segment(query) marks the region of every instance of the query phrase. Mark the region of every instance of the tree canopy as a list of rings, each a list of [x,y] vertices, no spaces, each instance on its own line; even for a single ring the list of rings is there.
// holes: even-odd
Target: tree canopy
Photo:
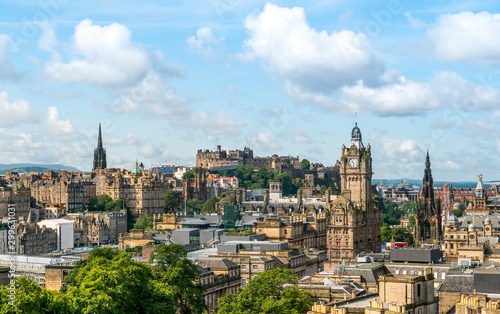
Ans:
[[[302,169],[307,170],[310,168],[310,162],[306,159],[302,159],[301,163],[300,165]]]
[[[296,275],[292,274],[291,269],[285,269],[278,268],[266,271],[259,274],[254,278],[248,282],[247,286],[239,289],[239,295],[227,294],[218,300],[219,307],[218,314],[231,314],[278,313],[293,314],[305,313],[310,310],[314,300],[310,292],[299,290],[297,286],[298,280]],[[283,287],[286,282],[293,286],[287,288]]]
[[[178,207],[181,201],[179,194],[175,191],[173,190],[169,190],[165,192],[164,197],[164,201],[165,207],[169,209],[173,209]]]
[[[145,214],[139,217],[134,225],[134,229],[151,230],[153,229],[153,216]]]
[[[182,314],[195,313],[203,313],[206,309],[205,299],[203,295],[204,291],[204,286],[199,282],[200,274],[197,266],[193,264],[190,260],[186,259],[187,251],[181,244],[160,244],[150,256],[150,262],[156,261],[157,266],[153,267],[153,272],[155,279],[171,288],[173,299],[173,303],[178,313]]]

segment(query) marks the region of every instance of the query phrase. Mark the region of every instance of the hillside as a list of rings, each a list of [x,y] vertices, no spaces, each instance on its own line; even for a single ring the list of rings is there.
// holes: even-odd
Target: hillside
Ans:
[[[4,174],[7,172],[17,172],[21,173],[40,172],[44,172],[48,170],[61,170],[74,171],[81,172],[81,170],[70,166],[66,166],[61,164],[35,164],[22,163],[18,164],[0,164],[0,174]]]

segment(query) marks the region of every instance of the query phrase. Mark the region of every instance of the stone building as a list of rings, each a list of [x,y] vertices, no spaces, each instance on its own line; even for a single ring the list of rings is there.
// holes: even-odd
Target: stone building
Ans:
[[[16,244],[17,254],[22,255],[38,255],[50,252],[57,249],[57,232],[54,230],[44,226],[40,227],[34,223],[29,222],[17,224],[17,242]]]
[[[394,313],[392,312],[403,313],[434,314],[438,312],[439,300],[434,297],[434,282],[432,273],[428,272],[421,276],[398,276],[388,275],[379,277],[379,299],[371,301],[369,305],[365,310],[365,314]]]
[[[155,173],[146,172],[140,169],[137,162],[134,168],[129,174],[128,171],[120,172],[104,172],[96,176],[93,180],[96,185],[96,191],[97,195],[106,194],[110,196],[113,200],[124,200],[125,204],[130,210],[133,216],[137,217],[144,214],[153,215],[163,213],[164,209],[164,201],[165,185]]]
[[[478,314],[500,314],[500,298],[492,298],[485,294],[462,294],[459,302],[455,306],[455,313],[460,314],[469,314],[473,313]]]
[[[328,205],[328,224],[327,228],[328,236],[329,259],[337,262],[353,260],[360,252],[381,252],[381,239],[380,235],[382,219],[382,211],[378,207],[373,195],[371,181],[373,171],[370,144],[366,148],[362,141],[361,131],[356,124],[351,133],[351,142],[349,147],[342,146],[342,154],[340,162],[340,169],[341,195],[330,201],[330,196],[328,190],[326,198]]]
[[[4,182],[0,184],[0,218],[7,217],[8,215],[8,209],[9,205],[13,205],[15,209],[15,215],[16,219],[21,220],[27,220],[29,215],[30,209],[30,189],[25,187],[22,185],[9,185]]]
[[[241,285],[241,281],[240,266],[233,262],[225,258],[189,258],[194,264],[203,269],[200,280],[206,289],[204,293],[205,300],[208,308],[208,312],[211,313],[218,310],[217,302],[218,304],[218,299],[229,293],[238,294],[238,289]]]
[[[50,180],[38,180],[31,184],[31,195],[39,205],[51,203],[54,204],[61,204],[67,212],[71,212],[76,209],[85,208],[91,197],[95,197],[95,194],[90,194],[93,190],[91,182],[84,182],[86,183],[71,181],[66,181],[61,178],[55,178]],[[84,201],[85,198],[86,204]]]
[[[152,233],[144,233],[144,230],[140,229],[133,229],[128,233],[120,233],[118,243],[119,241],[119,250],[124,250],[128,248],[133,248],[137,246],[141,246],[152,245],[154,242],[154,238]]]
[[[90,246],[99,245],[118,244],[119,234],[127,232],[127,218],[126,214],[123,210],[122,212],[94,212],[71,214],[63,217],[63,218],[74,222],[74,243],[75,247]]]
[[[216,151],[203,150],[199,149],[196,158],[196,167],[202,168],[215,171],[219,169],[225,169],[229,170],[234,169],[241,165],[249,165],[255,170],[263,168],[287,173],[292,179],[299,178],[304,179],[308,184],[332,186],[334,189],[338,189],[339,172],[338,164],[332,167],[326,167],[318,163],[312,163],[309,169],[302,169],[301,166],[299,156],[280,156],[276,155],[265,157],[255,157],[252,149],[245,147],[244,150],[232,150],[226,151],[222,150],[219,144]]]
[[[430,166],[431,166],[428,151],[427,153],[425,167],[425,171],[423,181],[423,185],[420,197],[416,205],[415,228],[415,237],[416,241],[424,241],[427,239],[434,242],[442,240],[441,215],[441,210],[440,206],[436,206],[433,187],[433,180]],[[429,228],[429,233],[425,230]]]
[[[326,227],[326,223],[327,219],[325,214],[316,214],[309,216],[305,214],[292,214],[280,217],[259,217],[256,222],[253,223],[253,232],[259,234],[263,233],[266,234],[266,239],[272,241],[287,241],[291,247],[315,248],[326,249],[327,238]]]
[[[496,213],[489,215],[468,215],[457,218],[453,215],[449,217],[444,229],[444,240],[443,255],[449,260],[454,260],[458,258],[470,258],[474,261],[481,262],[485,262],[497,259],[494,255],[495,248],[500,248],[499,242],[500,236],[500,214]]]
[[[221,243],[217,247],[217,255],[211,256],[210,257],[226,258],[241,266],[241,286],[246,286],[247,282],[262,272],[276,268],[290,268],[299,278],[314,273],[323,268],[323,264],[325,257],[325,252],[316,250],[305,250],[289,249],[287,242],[255,241],[230,241]]]

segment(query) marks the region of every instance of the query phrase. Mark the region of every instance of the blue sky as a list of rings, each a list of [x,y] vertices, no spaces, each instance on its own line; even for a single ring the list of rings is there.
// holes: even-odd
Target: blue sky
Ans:
[[[197,149],[215,149],[218,142],[225,149],[252,147],[256,155],[291,155],[332,166],[339,159],[342,145],[348,143],[356,112],[364,143],[372,146],[375,177],[392,178],[422,178],[426,149],[430,153],[435,180],[446,181],[475,180],[477,174],[483,173],[486,181],[500,179],[498,126],[500,90],[500,17],[495,1],[436,2],[432,1],[253,1],[231,0],[195,1],[92,1],[44,0],[37,1],[0,1],[0,163],[61,163],[90,171],[98,124],[102,123],[109,166],[131,168],[136,158],[148,166],[165,162],[180,165],[194,165]]]

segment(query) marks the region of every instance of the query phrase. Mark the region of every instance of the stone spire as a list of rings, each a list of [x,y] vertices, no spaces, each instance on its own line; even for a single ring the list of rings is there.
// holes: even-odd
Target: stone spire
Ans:
[[[93,166],[92,172],[98,169],[103,169],[107,168],[106,155],[106,151],[103,147],[102,138],[101,125],[99,122],[98,142],[97,147],[94,151],[94,155]]]
[[[435,204],[433,185],[433,179],[431,169],[431,164],[428,151],[427,151],[423,181],[423,184],[421,194],[417,203],[417,210],[415,234],[416,242],[426,238],[426,226],[430,226],[430,239],[439,240],[441,236],[441,208]]]

